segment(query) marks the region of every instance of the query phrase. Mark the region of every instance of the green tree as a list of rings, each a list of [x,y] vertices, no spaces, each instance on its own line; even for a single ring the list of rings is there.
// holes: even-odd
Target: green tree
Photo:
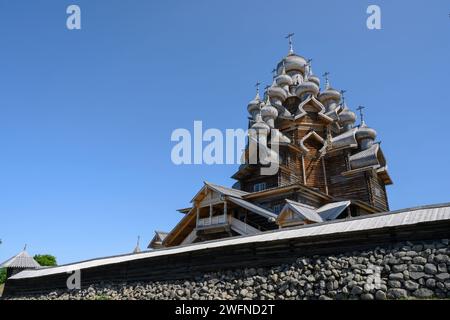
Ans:
[[[0,271],[0,284],[2,284],[6,282],[6,268],[1,268]]]
[[[56,256],[55,258],[54,256],[47,254],[43,254],[45,255],[35,255],[33,258],[42,266],[49,266],[49,267],[53,266],[57,266]]]

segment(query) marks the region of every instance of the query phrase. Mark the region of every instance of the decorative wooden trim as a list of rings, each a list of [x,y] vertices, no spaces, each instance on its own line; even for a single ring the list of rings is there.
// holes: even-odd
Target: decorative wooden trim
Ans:
[[[306,176],[305,165],[304,156],[302,153],[301,158],[302,170],[303,184],[306,185]]]
[[[327,178],[325,162],[324,157],[321,158],[323,172],[325,185],[325,192],[328,196],[329,194]]]

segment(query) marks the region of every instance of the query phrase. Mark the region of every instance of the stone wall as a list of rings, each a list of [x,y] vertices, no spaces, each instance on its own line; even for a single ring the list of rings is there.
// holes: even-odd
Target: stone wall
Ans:
[[[13,298],[42,299],[264,299],[362,299],[366,300],[403,299],[415,298],[420,299],[436,298],[441,299],[450,298],[450,257],[449,240],[443,239],[430,242],[406,242],[362,251],[348,252],[335,255],[309,256],[299,257],[290,263],[266,268],[255,268],[228,270],[206,274],[190,279],[159,282],[147,282],[116,284],[101,283],[76,292],[56,291],[38,296],[18,297]]]

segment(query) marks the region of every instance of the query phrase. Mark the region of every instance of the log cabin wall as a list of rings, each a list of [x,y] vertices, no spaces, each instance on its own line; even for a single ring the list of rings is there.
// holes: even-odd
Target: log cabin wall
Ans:
[[[243,180],[239,181],[241,182],[241,188],[243,191],[250,192],[255,192],[254,188],[256,184],[263,183],[267,184],[266,185],[266,189],[269,189],[274,188],[279,186],[279,180],[278,175],[268,176],[262,176],[258,174],[257,176],[248,178],[248,179]]]
[[[330,194],[336,197],[344,199],[355,200],[360,200],[365,202],[371,205],[371,200],[366,179],[365,174],[363,173],[359,173],[351,176],[336,176],[329,178],[332,183],[332,187],[330,187]]]
[[[341,175],[348,170],[348,166],[345,152],[343,151],[336,154],[330,155],[325,157],[325,162],[329,192],[334,197],[355,200],[361,200],[366,202],[371,205],[372,203],[368,188],[367,179],[364,173],[358,173],[348,176]]]
[[[379,178],[375,172],[369,172],[371,173],[366,173],[368,184],[369,189],[369,193],[371,197],[371,202],[372,206],[373,206],[381,211],[389,211],[387,196],[385,187],[383,183]]]
[[[303,203],[315,207],[319,207],[325,204],[324,200],[314,196],[310,196],[300,191],[296,190],[280,194],[270,197],[264,197],[263,199],[259,199],[255,200],[255,204],[269,209],[274,207],[278,205],[284,206],[286,203],[285,199],[287,199],[298,202]]]
[[[321,155],[319,151],[323,148],[324,144],[318,141],[314,137],[310,137],[304,141],[303,144],[309,151],[304,155],[304,161],[303,159],[306,184],[307,186],[321,190],[322,192],[326,192],[325,184],[325,175],[323,169]],[[307,132],[302,131],[302,135],[306,136]]]

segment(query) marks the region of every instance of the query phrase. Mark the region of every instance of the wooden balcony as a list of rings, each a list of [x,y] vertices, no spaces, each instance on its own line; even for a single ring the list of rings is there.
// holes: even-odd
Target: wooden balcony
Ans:
[[[198,219],[197,222],[196,227],[197,233],[204,234],[208,233],[229,232],[230,228],[230,218],[228,215],[222,214],[224,215],[212,216],[205,218]]]
[[[228,221],[227,216],[223,215],[219,215],[221,216],[206,217],[208,218],[199,219],[197,223],[197,228],[206,228],[218,225],[228,224]]]

